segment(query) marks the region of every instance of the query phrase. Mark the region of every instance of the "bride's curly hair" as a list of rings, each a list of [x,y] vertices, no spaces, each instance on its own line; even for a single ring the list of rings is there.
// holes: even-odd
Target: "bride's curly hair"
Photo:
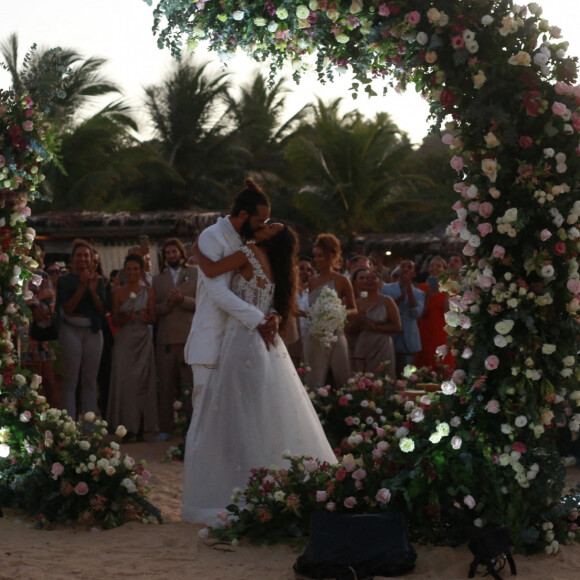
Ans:
[[[296,313],[297,269],[297,255],[299,247],[297,235],[291,227],[286,226],[271,238],[260,243],[260,247],[266,252],[269,260],[275,285],[273,304],[281,319],[279,330],[282,331],[286,328],[289,316]]]

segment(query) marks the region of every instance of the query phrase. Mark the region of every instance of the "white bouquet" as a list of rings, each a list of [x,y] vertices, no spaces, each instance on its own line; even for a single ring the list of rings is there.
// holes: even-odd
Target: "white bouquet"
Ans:
[[[338,339],[336,335],[337,331],[345,326],[347,318],[347,314],[346,309],[339,298],[335,290],[325,287],[321,291],[319,296],[310,308],[308,312],[309,334],[314,338],[318,339],[323,347],[330,348]]]

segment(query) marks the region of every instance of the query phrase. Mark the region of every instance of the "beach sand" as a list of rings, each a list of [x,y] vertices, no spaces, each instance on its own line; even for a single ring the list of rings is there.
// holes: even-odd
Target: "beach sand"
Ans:
[[[83,527],[59,526],[47,531],[34,529],[32,521],[18,510],[5,510],[5,517],[0,520],[0,580],[56,580],[65,579],[108,580],[137,578],[141,580],[157,579],[252,580],[294,580],[301,577],[295,575],[292,566],[302,550],[291,545],[255,546],[244,540],[238,547],[214,546],[198,537],[198,532],[203,526],[180,522],[182,486],[182,464],[177,462],[162,462],[168,447],[176,442],[136,443],[123,445],[123,450],[138,460],[145,457],[152,475],[150,501],[163,511],[163,525],[146,525],[134,522],[109,531],[91,531]],[[403,577],[412,579],[466,580],[472,556],[466,545],[455,548],[416,546],[418,556],[416,569]],[[527,579],[570,580],[580,577],[580,545],[562,547],[559,553],[553,556],[541,555],[526,557],[515,555],[518,577]],[[573,467],[569,472],[571,481],[580,482],[580,469]],[[507,567],[501,574],[504,579],[511,577]]]

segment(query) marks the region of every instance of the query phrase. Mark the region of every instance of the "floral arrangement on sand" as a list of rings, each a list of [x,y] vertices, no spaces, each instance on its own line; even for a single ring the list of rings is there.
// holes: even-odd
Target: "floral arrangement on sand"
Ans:
[[[46,527],[57,521],[76,521],[87,525],[111,528],[133,519],[161,521],[160,514],[147,500],[149,474],[145,465],[136,463],[131,457],[120,452],[119,444],[107,434],[107,424],[91,414],[85,415],[83,422],[77,423],[63,411],[48,408],[45,397],[40,394],[41,378],[20,367],[18,348],[18,329],[26,324],[28,315],[26,281],[34,282],[31,270],[39,266],[29,254],[36,232],[25,223],[30,213],[28,201],[38,195],[40,186],[44,179],[43,168],[52,161],[57,161],[58,141],[50,123],[41,113],[42,108],[27,92],[0,91],[0,507],[21,507],[36,517],[38,527]],[[29,54],[24,62],[31,62]]]

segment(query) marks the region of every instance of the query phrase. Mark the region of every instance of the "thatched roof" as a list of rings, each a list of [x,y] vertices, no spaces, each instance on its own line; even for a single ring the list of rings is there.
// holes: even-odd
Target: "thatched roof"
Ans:
[[[135,239],[140,235],[145,234],[155,238],[163,238],[175,236],[184,239],[194,239],[203,229],[215,222],[222,213],[218,212],[188,211],[126,212],[105,213],[93,211],[79,211],[75,212],[49,212],[44,214],[32,215],[29,219],[29,223],[36,231],[38,235],[56,241],[71,240],[78,237],[111,240]]]

